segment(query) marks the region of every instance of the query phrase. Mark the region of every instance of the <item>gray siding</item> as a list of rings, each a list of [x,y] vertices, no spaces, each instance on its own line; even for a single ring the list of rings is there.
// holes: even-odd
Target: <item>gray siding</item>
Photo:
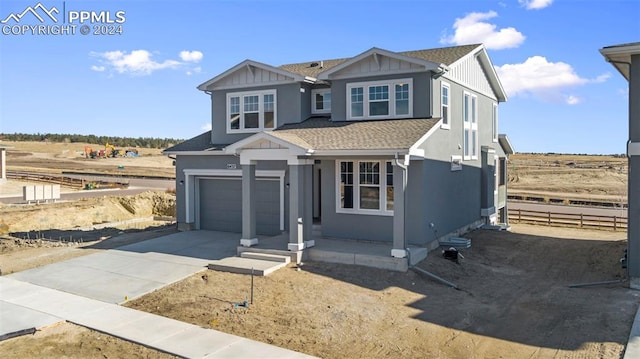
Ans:
[[[346,87],[348,83],[372,81],[389,80],[404,78],[413,78],[413,118],[429,118],[432,114],[431,97],[432,99],[431,88],[431,72],[421,72],[419,73],[413,73],[390,75],[370,77],[345,79],[339,80],[334,80],[331,87],[332,97],[332,119],[335,121],[345,121],[347,112],[347,100]]]
[[[322,174],[321,184],[322,188],[322,206],[321,210],[322,220],[322,236],[342,238],[392,242],[393,234],[393,216],[349,214],[336,212],[336,173],[335,160],[322,160],[320,165]],[[410,164],[408,183],[406,232],[409,243],[416,244],[425,244],[427,239],[426,234],[427,225],[424,219],[426,204],[423,200],[424,184],[422,161],[415,161]]]
[[[227,120],[226,116],[227,110],[226,97],[228,93],[265,90],[274,89],[277,91],[277,114],[277,126],[289,123],[297,123],[307,118],[300,116],[310,112],[310,100],[307,100],[308,105],[306,109],[302,108],[303,97],[300,91],[301,85],[297,82],[292,84],[256,87],[213,91],[211,96],[212,130],[212,143],[217,144],[230,144],[248,137],[255,133],[227,134]],[[305,94],[311,91],[306,90]]]

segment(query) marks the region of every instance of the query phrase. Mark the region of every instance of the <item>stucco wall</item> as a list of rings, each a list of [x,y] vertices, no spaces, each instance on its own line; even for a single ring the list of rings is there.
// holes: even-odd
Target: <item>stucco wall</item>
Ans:
[[[413,118],[426,118],[431,117],[431,72],[422,72],[420,73],[412,73],[360,78],[356,78],[337,80],[333,80],[331,88],[332,96],[332,119],[335,121],[345,121],[347,114],[347,98],[346,87],[348,83],[388,80],[392,80],[406,78],[413,78]]]
[[[298,82],[293,84],[277,85],[214,91],[211,96],[212,130],[212,143],[217,144],[230,144],[243,139],[255,133],[227,134],[227,94],[238,92],[267,90],[276,89],[276,118],[278,127],[284,124],[291,123],[297,123],[307,118],[300,115],[309,114],[310,108],[310,98],[308,94],[311,90],[307,89],[303,95],[300,90],[301,86]],[[306,101],[309,105],[303,111],[302,104],[306,95],[308,97]]]

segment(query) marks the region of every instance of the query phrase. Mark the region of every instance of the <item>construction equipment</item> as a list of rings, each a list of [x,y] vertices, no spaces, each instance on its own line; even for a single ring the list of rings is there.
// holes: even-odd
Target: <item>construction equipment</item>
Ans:
[[[85,158],[89,158],[94,159],[97,157],[98,157],[98,152],[93,150],[92,147],[88,146],[85,146],[84,149]]]

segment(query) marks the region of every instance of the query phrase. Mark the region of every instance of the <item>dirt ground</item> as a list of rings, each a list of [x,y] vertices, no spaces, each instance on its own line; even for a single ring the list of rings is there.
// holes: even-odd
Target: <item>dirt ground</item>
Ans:
[[[509,187],[510,193],[530,193],[553,194],[559,197],[575,197],[587,199],[597,199],[615,202],[625,202],[627,195],[627,177],[628,163],[625,157],[581,155],[539,154],[515,154],[509,157]]]
[[[625,278],[619,262],[625,242],[620,234],[518,225],[511,232],[475,231],[466,236],[472,239],[472,248],[465,250],[458,264],[444,259],[434,252],[418,266],[457,284],[461,290],[451,289],[413,272],[399,273],[363,267],[309,262],[300,267],[280,270],[267,277],[254,278],[254,304],[246,308],[233,306],[250,296],[250,276],[211,271],[197,275],[131,302],[126,306],[326,358],[618,358],[624,350],[634,315],[640,301],[640,293],[627,289],[624,284],[582,288],[568,288],[573,284]]]
[[[247,308],[233,306],[250,298],[250,276],[206,271],[131,302],[127,306],[326,358],[620,358],[640,299],[640,293],[627,289],[625,283],[569,289],[570,284],[622,279],[625,275],[618,261],[626,244],[626,233],[523,225],[512,225],[512,232],[476,231],[466,235],[474,241],[457,265],[434,251],[418,266],[457,284],[461,290],[452,289],[411,271],[399,273],[362,267],[309,262],[275,272],[272,276],[255,278],[254,303]],[[158,222],[128,224],[124,222],[151,215],[165,215],[172,211],[169,193],[147,193],[135,198],[109,197],[35,206],[0,205],[0,269],[7,274],[174,232],[176,227]],[[510,189],[619,197],[626,193],[626,160],[600,156],[513,155]],[[121,357],[164,358],[168,355],[66,322],[28,335],[0,342],[0,357]],[[138,158],[88,160],[79,155],[84,147],[74,144],[11,143],[15,148],[9,151],[9,169],[116,171],[116,164],[126,160],[125,171],[172,173],[172,162],[155,150]],[[122,223],[116,228],[90,229],[106,222]]]
[[[165,177],[175,177],[175,170],[172,164],[173,160],[162,154],[162,150],[154,149],[138,148],[139,157],[100,158],[96,159],[85,158],[84,149],[86,145],[96,150],[104,149],[104,146],[91,145],[82,143],[17,142],[2,141],[3,145],[10,147],[7,151],[7,164],[8,170],[19,171],[48,172],[59,173],[63,171],[74,171],[116,175],[149,175]]]

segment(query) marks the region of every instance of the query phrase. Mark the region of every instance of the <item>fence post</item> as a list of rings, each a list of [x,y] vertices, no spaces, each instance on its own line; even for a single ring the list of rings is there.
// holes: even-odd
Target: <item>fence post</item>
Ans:
[[[617,217],[615,216],[613,216],[614,223],[613,228],[615,232],[617,229]]]
[[[551,225],[551,212],[548,212],[548,225]]]
[[[583,225],[583,213],[581,213],[580,216],[580,226],[582,229]]]

